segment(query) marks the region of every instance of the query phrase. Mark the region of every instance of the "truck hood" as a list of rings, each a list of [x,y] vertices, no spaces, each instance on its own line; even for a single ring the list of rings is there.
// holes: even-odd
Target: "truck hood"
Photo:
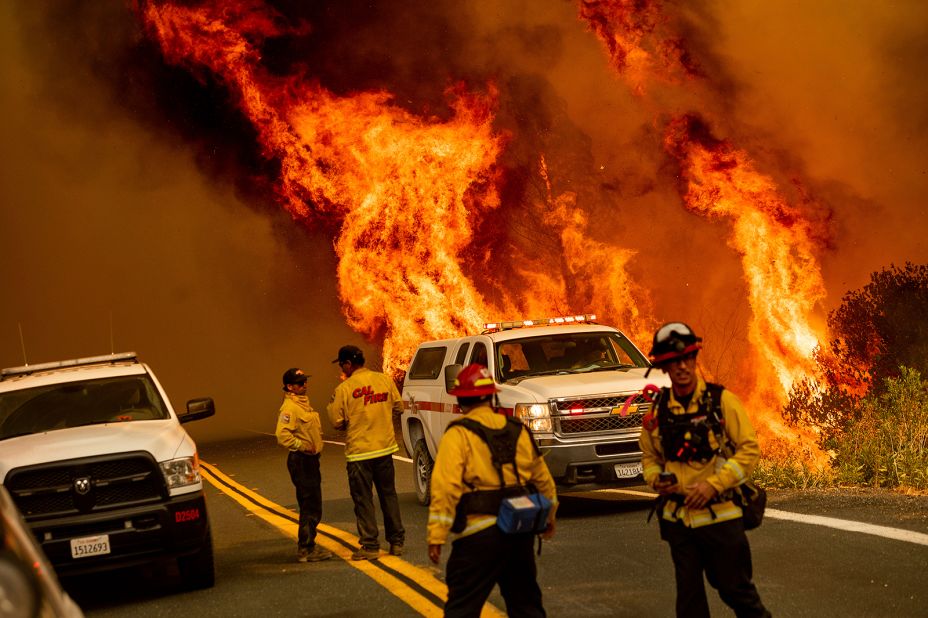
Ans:
[[[194,443],[174,419],[166,419],[90,425],[11,438],[0,442],[0,480],[4,479],[11,469],[40,463],[109,454],[116,452],[145,451],[161,462],[177,457],[192,456],[195,451]]]
[[[648,384],[659,386],[670,386],[669,378],[653,369],[647,380],[644,376],[646,368],[632,368],[634,369],[551,375],[525,378],[517,384],[500,384],[500,398],[506,406],[512,403],[541,403],[553,399],[566,397],[574,398],[608,394],[639,392]]]

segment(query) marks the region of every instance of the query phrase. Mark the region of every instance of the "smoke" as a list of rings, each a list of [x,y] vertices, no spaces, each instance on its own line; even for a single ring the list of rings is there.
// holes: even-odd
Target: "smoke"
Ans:
[[[662,129],[667,115],[699,110],[720,138],[733,139],[787,193],[808,206],[806,216],[828,222],[820,257],[829,293],[822,314],[888,263],[926,262],[928,102],[920,70],[925,66],[928,9],[917,3],[664,3],[665,28],[680,35],[699,77],[678,83],[651,83],[640,97],[618,76],[572,1],[308,3],[280,0],[270,3],[297,32],[266,41],[261,62],[276,75],[305,74],[339,96],[374,90],[389,91],[397,104],[422,117],[448,118],[446,88],[461,80],[472,89],[499,88],[496,127],[508,140],[503,159],[502,207],[480,233],[553,269],[560,265],[559,245],[542,224],[545,187],[537,172],[543,155],[554,195],[572,191],[590,221],[592,239],[636,252],[628,271],[650,293],[655,321],[685,319],[706,336],[705,364],[720,381],[738,375],[749,311],[739,258],[726,243],[728,223],[694,216],[681,207],[675,168],[662,149]],[[2,94],[2,274],[6,293],[0,315],[0,360],[5,367],[23,362],[17,325],[22,324],[30,363],[110,351],[110,320],[116,351],[134,348],[157,372],[178,407],[193,396],[214,395],[220,418],[193,425],[194,434],[209,439],[272,429],[281,372],[296,364],[311,372],[310,401],[322,409],[336,380],[329,361],[341,343],[362,344],[376,366],[378,348],[347,328],[338,303],[331,229],[320,219],[311,227],[295,224],[271,200],[267,184],[276,171],[255,146],[253,130],[228,101],[221,83],[165,65],[127,6],[119,2],[47,1],[2,5]],[[502,258],[472,256],[474,270],[500,271]],[[571,297],[564,302],[572,310],[599,310]]]
[[[331,360],[344,342],[361,345],[376,366],[378,352],[346,327],[335,297],[335,260],[327,234],[294,225],[288,216],[238,189],[222,170],[241,169],[248,155],[234,150],[244,131],[232,121],[210,117],[204,97],[189,96],[178,78],[141,70],[138,33],[131,14],[119,3],[4,3],[0,20],[4,83],[0,107],[3,141],[0,271],[4,290],[0,316],[0,363],[4,367],[24,364],[18,327],[22,328],[27,362],[33,363],[133,350],[153,368],[178,410],[192,397],[211,396],[217,401],[217,417],[187,426],[196,438],[213,439],[274,430],[283,371],[301,365],[310,375],[310,397],[317,408],[323,408],[339,378]],[[207,127],[193,147],[183,138],[189,131],[176,123]],[[147,89],[169,78],[174,89],[163,93]]]
[[[696,37],[699,58],[711,58],[711,66],[720,68],[728,85],[725,130],[764,164],[764,171],[776,177],[786,189],[799,180],[810,194],[831,211],[833,230],[830,249],[821,256],[829,289],[828,309],[837,305],[845,291],[865,285],[870,273],[890,263],[925,262],[928,246],[922,238],[926,220],[928,134],[925,129],[928,112],[928,86],[918,77],[928,62],[928,6],[914,2],[869,3],[864,1],[807,3],[792,1],[773,3],[710,3],[703,9],[710,14],[692,18],[692,24],[713,24],[713,30]]]

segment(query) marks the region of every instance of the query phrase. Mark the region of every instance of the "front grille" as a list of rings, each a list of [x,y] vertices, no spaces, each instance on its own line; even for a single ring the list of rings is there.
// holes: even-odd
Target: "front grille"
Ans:
[[[167,495],[164,481],[158,465],[148,453],[135,452],[62,461],[19,468],[10,471],[5,484],[26,520],[49,516],[60,516],[103,511],[160,501]],[[79,491],[78,486],[83,483],[86,487],[86,493]]]
[[[558,414],[555,418],[555,433],[573,435],[590,433],[623,432],[630,430],[640,429],[643,417],[651,405],[640,393],[627,393],[586,398],[555,400],[554,404]],[[629,397],[633,397],[624,417],[619,414]]]

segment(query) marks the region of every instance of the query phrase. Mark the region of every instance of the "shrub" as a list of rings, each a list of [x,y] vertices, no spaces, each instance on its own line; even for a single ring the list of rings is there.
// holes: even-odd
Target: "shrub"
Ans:
[[[814,356],[819,369],[819,380],[803,380],[793,386],[781,415],[789,426],[817,432],[819,446],[831,455],[834,472],[832,481],[886,487],[906,486],[923,489],[928,488],[928,457],[926,443],[928,431],[928,399],[921,375],[928,373],[928,322],[922,318],[928,311],[928,264],[916,265],[907,262],[901,269],[894,266],[871,274],[871,282],[861,289],[845,294],[840,307],[828,315],[828,325],[834,339]],[[813,487],[826,482],[826,476],[795,462],[803,459],[798,455],[792,459],[773,453],[758,471],[775,485],[787,487]]]
[[[923,373],[928,372],[928,323],[924,320],[928,307],[928,264],[916,265],[907,262],[901,269],[894,266],[871,274],[871,281],[861,289],[844,295],[841,306],[829,314],[828,326],[835,338],[831,343],[830,350],[835,362],[834,368],[821,363],[832,384],[842,383],[846,385],[868,384],[879,390],[886,377],[894,377],[900,366],[912,367]]]
[[[828,487],[834,485],[836,478],[834,472],[828,468],[818,468],[796,460],[783,460],[763,458],[758,465],[753,474],[753,479],[760,485],[767,487],[774,487],[790,489],[807,489]]]
[[[916,489],[928,489],[928,385],[917,370],[901,366],[898,378],[885,378],[880,394],[866,396],[861,403],[860,417],[848,423],[844,431],[834,437],[835,462],[837,481],[881,487],[910,487]]]

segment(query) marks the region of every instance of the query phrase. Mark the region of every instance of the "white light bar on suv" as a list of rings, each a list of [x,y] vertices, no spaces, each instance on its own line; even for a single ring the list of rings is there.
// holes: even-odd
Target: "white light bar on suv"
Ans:
[[[16,367],[2,369],[0,376],[4,377],[8,376],[28,374],[41,371],[71,367],[100,364],[104,364],[128,361],[137,362],[137,355],[134,351],[125,353],[113,354],[82,358]]]
[[[484,333],[495,332],[525,327],[585,323],[595,323],[597,316],[594,314],[583,314],[581,315],[560,316],[554,317],[537,319],[488,323],[485,324]]]

